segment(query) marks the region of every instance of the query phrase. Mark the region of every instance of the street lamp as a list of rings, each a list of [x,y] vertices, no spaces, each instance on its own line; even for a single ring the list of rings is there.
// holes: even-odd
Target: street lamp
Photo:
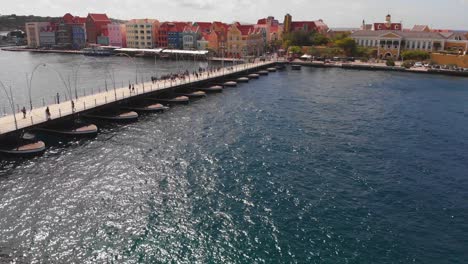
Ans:
[[[118,53],[114,55],[116,56],[120,56],[122,55],[128,57],[130,59],[131,59],[135,66],[135,80],[137,85],[138,83],[138,66],[134,58],[129,55],[125,53]]]
[[[44,65],[48,68],[55,72],[63,83],[63,84],[65,88],[65,90],[68,94],[71,101],[72,98],[72,93],[71,89],[63,77],[63,75],[57,70],[53,67],[49,65]]]
[[[28,75],[26,72],[27,84],[28,88],[28,92],[30,107],[31,112],[33,108],[32,101],[32,96],[31,92],[32,88],[32,81],[35,71],[41,66],[45,67],[47,65],[43,63],[40,64],[37,64],[33,70],[30,77],[28,79]]]
[[[18,130],[18,126],[16,117],[14,105],[14,100],[11,85],[9,87],[9,94],[4,84],[0,80],[0,84],[4,91],[9,102],[12,112],[14,120],[15,128],[17,130]]]

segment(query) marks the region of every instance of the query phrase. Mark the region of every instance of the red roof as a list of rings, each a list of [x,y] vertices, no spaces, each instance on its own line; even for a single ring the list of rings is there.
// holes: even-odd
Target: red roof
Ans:
[[[305,29],[303,28],[307,27],[307,30],[315,30],[317,27],[314,21],[295,21],[291,23],[291,26],[293,30],[301,29]]]
[[[215,21],[212,25],[218,28],[224,28],[227,32],[227,30],[229,27],[229,25],[221,22]]]
[[[89,13],[88,16],[89,17],[94,21],[97,22],[97,21],[104,22],[109,22],[110,24],[110,21],[106,14],[97,14]]]
[[[210,22],[195,22],[194,24],[198,26],[200,29],[200,31],[205,32],[209,32],[212,25],[212,23]]]
[[[261,19],[259,19],[257,23],[259,25],[265,25],[267,21],[267,19],[265,18]]]
[[[72,14],[68,13],[64,15],[62,19],[66,24],[84,24],[86,23],[86,19],[85,17],[73,16]]]
[[[241,24],[237,25],[237,28],[240,30],[242,35],[247,35],[254,30],[254,26],[252,25],[239,25]]]

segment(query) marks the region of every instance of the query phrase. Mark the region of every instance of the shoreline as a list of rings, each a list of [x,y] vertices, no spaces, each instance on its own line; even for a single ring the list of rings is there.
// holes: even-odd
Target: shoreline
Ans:
[[[432,74],[464,77],[468,77],[468,71],[457,71],[437,69],[418,69],[420,68],[412,69],[407,69],[403,67],[397,66],[389,66],[377,64],[361,63],[348,63],[334,64],[330,63],[326,64],[322,62],[313,62],[295,61],[288,63],[292,65],[294,64],[311,67],[322,68],[337,68],[357,70],[380,71],[407,72],[406,73]]]

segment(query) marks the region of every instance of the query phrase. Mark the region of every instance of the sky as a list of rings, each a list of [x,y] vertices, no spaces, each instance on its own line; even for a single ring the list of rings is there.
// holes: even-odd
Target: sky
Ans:
[[[85,16],[89,13],[107,13],[110,17],[127,20],[134,18],[153,18],[163,21],[221,21],[229,23],[236,21],[243,23],[255,23],[257,19],[269,16],[274,16],[282,22],[285,14],[289,13],[293,16],[293,20],[313,20],[322,19],[331,27],[359,27],[364,19],[369,23],[383,21],[387,13],[391,14],[394,22],[403,22],[405,28],[410,28],[416,24],[423,24],[439,29],[449,29],[468,30],[468,0],[328,0],[225,0],[221,1],[217,0],[22,0],[2,1],[0,11],[1,15],[12,14],[23,15],[62,16],[65,12],[70,12],[74,15]]]

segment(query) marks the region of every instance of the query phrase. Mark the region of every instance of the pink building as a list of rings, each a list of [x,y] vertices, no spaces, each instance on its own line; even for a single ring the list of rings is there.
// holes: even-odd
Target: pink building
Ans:
[[[107,24],[107,36],[109,40],[109,45],[112,46],[120,47],[124,47],[126,46],[125,35],[125,25],[117,24],[118,23]]]

